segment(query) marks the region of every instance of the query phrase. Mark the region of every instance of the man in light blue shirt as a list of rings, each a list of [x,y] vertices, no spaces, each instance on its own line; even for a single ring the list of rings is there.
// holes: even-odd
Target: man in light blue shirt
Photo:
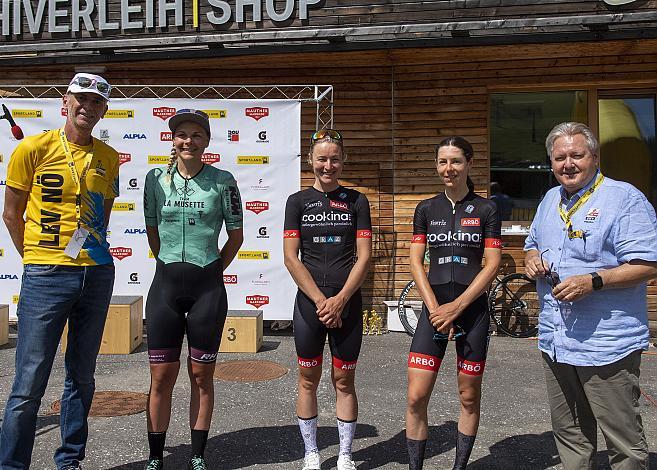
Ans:
[[[541,309],[539,320],[539,346],[544,358],[554,437],[565,470],[595,468],[597,425],[603,431],[613,469],[648,469],[648,450],[639,412],[639,375],[641,350],[648,348],[648,332],[646,281],[657,276],[657,222],[654,209],[641,192],[631,185],[605,177],[599,171],[599,145],[591,130],[581,123],[561,123],[552,130],[545,141],[553,173],[560,186],[550,189],[540,204],[525,243],[525,266],[527,276],[536,280]]]

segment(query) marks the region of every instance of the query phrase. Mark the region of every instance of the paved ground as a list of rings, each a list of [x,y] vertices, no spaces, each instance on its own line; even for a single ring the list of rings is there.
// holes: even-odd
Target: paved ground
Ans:
[[[294,411],[295,385],[295,361],[293,339],[287,335],[266,335],[264,350],[256,355],[238,354],[220,356],[219,361],[254,358],[274,361],[290,369],[289,373],[274,381],[255,383],[216,382],[216,406],[207,455],[213,469],[255,468],[260,469],[299,469],[303,452]],[[551,436],[541,361],[534,341],[493,337],[484,385],[482,422],[469,469],[561,469]],[[365,338],[357,382],[360,406],[359,424],[354,445],[354,457],[360,470],[378,468],[397,469],[406,467],[404,428],[406,356],[411,339],[400,332]],[[90,437],[85,469],[142,470],[147,450],[144,412],[133,416],[90,419]],[[448,353],[430,404],[430,441],[427,448],[427,469],[451,469],[458,408],[455,378],[455,359],[453,350]],[[100,356],[97,373],[97,390],[119,390],[147,392],[149,383],[147,355],[143,346],[129,356]],[[175,388],[173,417],[167,440],[165,464],[168,469],[185,469],[190,448],[187,419],[188,379],[183,370]],[[318,436],[324,469],[335,468],[338,438],[334,415],[334,396],[326,370],[320,390],[320,425]],[[657,357],[653,348],[643,359],[643,385],[642,412],[651,450],[655,449],[657,441],[657,389]],[[52,454],[59,441],[58,416],[42,415],[39,420],[32,469],[53,469]],[[2,410],[14,375],[14,341],[0,350],[0,406]],[[43,412],[62,393],[63,357],[59,354],[42,407]],[[604,448],[599,455],[603,468],[608,468]],[[652,452],[651,463],[657,467],[657,454]]]

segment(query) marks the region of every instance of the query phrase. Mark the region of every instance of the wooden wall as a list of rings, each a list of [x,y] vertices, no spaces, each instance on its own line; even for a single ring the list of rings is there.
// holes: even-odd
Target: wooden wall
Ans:
[[[382,308],[382,301],[397,297],[402,286],[410,279],[407,257],[413,212],[417,202],[442,190],[434,169],[433,148],[444,137],[455,134],[464,136],[473,143],[475,150],[474,181],[478,192],[485,194],[489,183],[488,139],[488,97],[491,92],[586,88],[591,94],[600,89],[625,89],[637,86],[654,93],[657,89],[657,40],[560,44],[383,50],[364,52],[289,54],[209,59],[107,64],[106,76],[115,83],[144,84],[164,83],[213,84],[334,84],[335,127],[344,132],[349,155],[343,182],[364,192],[370,200],[374,225],[374,269],[364,288],[366,305]],[[43,83],[43,76],[51,83],[65,83],[74,71],[58,66],[7,71],[0,83]],[[303,106],[302,133],[303,153],[314,126],[314,106]],[[302,186],[312,185],[312,176],[306,164],[302,162]],[[649,298],[651,309],[657,312],[657,286],[652,286]]]

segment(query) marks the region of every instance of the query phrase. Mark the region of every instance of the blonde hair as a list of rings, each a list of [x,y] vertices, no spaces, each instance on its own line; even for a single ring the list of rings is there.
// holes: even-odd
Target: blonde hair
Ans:
[[[167,171],[166,182],[169,183],[171,182],[173,167],[177,159],[177,153],[174,145],[171,150],[171,156],[168,163],[167,167]]]

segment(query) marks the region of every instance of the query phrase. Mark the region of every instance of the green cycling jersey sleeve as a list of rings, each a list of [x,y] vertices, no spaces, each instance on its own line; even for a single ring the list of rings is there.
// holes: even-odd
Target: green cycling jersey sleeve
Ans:
[[[157,227],[160,240],[160,249],[158,258],[165,263],[186,262],[201,266],[205,266],[220,258],[218,239],[224,221],[228,231],[242,228],[242,207],[240,195],[235,179],[231,173],[205,164],[200,172],[192,178],[184,178],[174,169],[169,182],[165,168],[157,168],[148,172],[145,182],[143,206],[146,226]]]

